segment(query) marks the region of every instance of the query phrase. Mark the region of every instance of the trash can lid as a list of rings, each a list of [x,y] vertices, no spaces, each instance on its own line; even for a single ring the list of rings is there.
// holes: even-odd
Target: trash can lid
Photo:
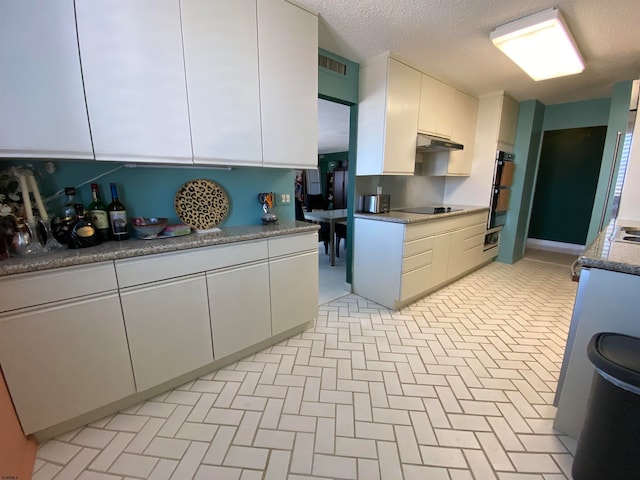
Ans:
[[[595,367],[616,379],[633,386],[640,387],[640,339],[635,337],[616,333],[601,332],[594,335],[588,345],[587,350],[588,357]]]

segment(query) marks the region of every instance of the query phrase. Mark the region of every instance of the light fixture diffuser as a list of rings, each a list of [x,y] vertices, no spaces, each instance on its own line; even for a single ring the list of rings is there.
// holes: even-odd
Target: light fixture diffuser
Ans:
[[[575,42],[558,9],[552,8],[498,27],[490,34],[490,38],[493,43],[532,78],[536,81],[580,73],[584,70],[584,62]]]

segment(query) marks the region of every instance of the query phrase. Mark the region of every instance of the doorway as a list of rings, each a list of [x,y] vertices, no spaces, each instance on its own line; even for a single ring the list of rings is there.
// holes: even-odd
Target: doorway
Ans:
[[[350,140],[350,106],[319,97],[318,102],[318,161],[316,169],[296,172],[296,198],[301,201],[305,212],[309,209],[334,210],[347,209],[349,204],[348,179]],[[350,293],[350,287],[347,281],[347,220],[335,223],[336,236],[330,241],[328,224],[322,225],[319,235],[318,253],[319,269],[319,303],[323,304],[341,297]],[[331,251],[335,257],[331,265]]]
[[[560,249],[585,245],[588,232],[602,159],[607,126],[589,127],[548,131],[544,133],[529,225],[528,245],[536,245],[541,248]]]

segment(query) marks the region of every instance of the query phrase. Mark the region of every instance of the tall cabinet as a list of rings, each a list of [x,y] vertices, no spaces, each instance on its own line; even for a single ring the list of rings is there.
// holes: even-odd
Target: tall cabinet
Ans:
[[[263,162],[265,166],[315,168],[317,163],[318,22],[317,17],[294,5],[284,1],[258,0],[257,5],[260,84],[260,101],[262,120]]]
[[[96,160],[151,162],[192,163],[192,155],[182,41],[179,0],[76,0],[77,26],[85,89]]]
[[[73,0],[45,1],[0,1],[0,157],[94,159],[85,104],[76,35]]]
[[[258,61],[256,0],[219,1],[199,0],[181,0],[181,5],[185,67],[194,162],[198,164],[213,164],[222,162],[241,165],[262,165],[262,149]]]
[[[358,159],[356,169],[357,175],[412,175],[415,169],[416,139],[420,102],[421,76],[420,72],[386,55],[381,55],[361,68],[360,77],[357,151]]]

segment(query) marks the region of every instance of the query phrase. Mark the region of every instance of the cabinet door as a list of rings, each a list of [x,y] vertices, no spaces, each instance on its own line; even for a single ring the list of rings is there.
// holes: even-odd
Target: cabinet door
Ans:
[[[147,162],[192,163],[192,158],[180,18],[179,0],[76,0],[78,35],[88,110],[96,159],[105,160]]]
[[[484,238],[486,231],[486,223],[473,226],[451,233],[450,253],[449,257],[450,259],[448,267],[447,278],[451,279],[481,264],[484,260],[483,254]]]
[[[42,430],[135,393],[127,342],[118,295],[114,292],[85,298],[81,300],[51,304],[47,306],[24,310],[0,318],[0,363],[25,434]]]
[[[519,105],[516,101],[508,97],[504,96],[502,98],[502,103],[498,141],[504,143],[512,145],[515,143],[515,138]]]
[[[317,251],[270,260],[269,265],[269,272],[271,292],[271,305],[272,335],[276,335],[297,326],[313,320],[317,316],[318,308],[318,257]]]
[[[315,168],[317,163],[318,30],[317,17],[296,6],[282,0],[257,0],[258,24],[258,38],[263,147],[263,161],[265,166],[284,167]]]
[[[413,174],[415,169],[416,141],[419,106],[421,73],[393,59],[389,59],[388,84],[386,112],[384,160],[383,174]]]
[[[474,149],[475,135],[477,122],[478,100],[475,98],[456,90],[454,93],[454,98],[452,110],[454,120],[451,132],[451,137],[454,141],[464,144],[463,150],[449,152],[449,157],[447,175],[471,175]]]
[[[433,246],[432,265],[431,276],[429,284],[429,289],[443,283],[447,280],[447,276],[449,260],[449,254],[451,239],[451,234],[445,233],[433,237]]]
[[[185,63],[194,158],[194,163],[215,164],[262,165],[262,145],[261,136],[256,15],[256,0],[215,1],[205,0],[181,0]]]
[[[136,382],[136,389],[140,392],[208,364],[213,361],[211,334],[205,275],[201,274],[121,290],[120,294],[131,354],[131,359]]]
[[[429,133],[446,138],[450,138],[452,134],[453,120],[453,109],[455,90],[454,88],[422,73],[421,79],[420,103],[418,125],[419,132]]]
[[[4,1],[0,3],[0,96],[0,156],[92,159],[93,155],[81,75],[75,24],[73,0],[47,1],[30,0],[26,1]]]
[[[233,269],[207,273],[207,284],[210,308],[210,315],[213,341],[214,357],[219,359],[265,340],[271,336],[270,292],[269,285],[269,269],[267,261],[259,264],[250,265]]]

